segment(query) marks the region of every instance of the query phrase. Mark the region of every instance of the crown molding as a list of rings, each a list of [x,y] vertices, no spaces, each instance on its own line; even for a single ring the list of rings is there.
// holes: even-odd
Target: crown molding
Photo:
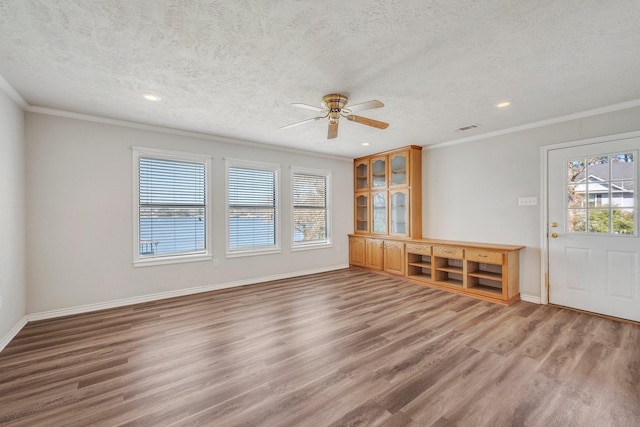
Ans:
[[[24,110],[28,110],[30,106],[26,101],[13,87],[1,74],[0,77],[0,88],[15,102]]]
[[[490,138],[542,127],[603,114],[633,108],[640,106],[640,99],[636,99],[603,107],[570,114],[540,121],[530,123],[472,136],[426,146],[425,149],[429,150],[439,148]]]
[[[154,125],[109,118],[51,108],[30,105],[26,110],[28,112],[93,122],[150,131],[202,139],[218,142],[246,146],[309,156],[310,155],[334,160],[347,161],[353,161],[350,157],[339,156],[285,147],[264,143],[255,142],[208,134]]]

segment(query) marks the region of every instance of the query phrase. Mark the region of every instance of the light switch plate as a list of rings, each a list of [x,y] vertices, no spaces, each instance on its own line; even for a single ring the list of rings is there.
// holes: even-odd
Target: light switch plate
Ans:
[[[537,204],[537,197],[533,196],[531,197],[520,197],[518,200],[518,205],[521,206],[536,206]]]

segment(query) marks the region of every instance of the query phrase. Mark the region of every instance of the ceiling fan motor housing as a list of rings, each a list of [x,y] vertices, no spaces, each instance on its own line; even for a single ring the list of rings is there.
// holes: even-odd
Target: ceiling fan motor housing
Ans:
[[[338,94],[328,94],[323,97],[322,105],[328,112],[328,118],[330,124],[336,124],[340,118],[340,114],[342,110],[348,101],[348,97],[344,95]]]
[[[344,95],[340,94],[328,94],[323,97],[322,103],[326,110],[330,112],[335,112],[339,113],[344,107],[348,101],[348,97]]]

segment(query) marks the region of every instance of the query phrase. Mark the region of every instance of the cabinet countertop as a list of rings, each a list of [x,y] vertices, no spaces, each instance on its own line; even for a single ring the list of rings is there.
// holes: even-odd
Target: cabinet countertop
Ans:
[[[459,241],[436,239],[426,238],[424,237],[419,239],[413,238],[405,238],[386,235],[364,234],[349,234],[350,237],[354,237],[371,238],[385,240],[400,241],[406,243],[410,243],[451,246],[487,249],[491,250],[510,251],[517,251],[526,247],[522,245],[511,245],[487,243]]]

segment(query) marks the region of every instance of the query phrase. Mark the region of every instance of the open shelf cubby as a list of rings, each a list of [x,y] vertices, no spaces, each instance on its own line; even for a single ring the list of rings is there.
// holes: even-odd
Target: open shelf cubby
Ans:
[[[464,273],[463,260],[450,258],[434,257],[435,266],[434,267],[434,279],[437,283],[462,287],[464,284]]]
[[[427,255],[411,253],[407,253],[407,277],[420,280],[431,280],[432,276],[432,267],[431,256]]]

